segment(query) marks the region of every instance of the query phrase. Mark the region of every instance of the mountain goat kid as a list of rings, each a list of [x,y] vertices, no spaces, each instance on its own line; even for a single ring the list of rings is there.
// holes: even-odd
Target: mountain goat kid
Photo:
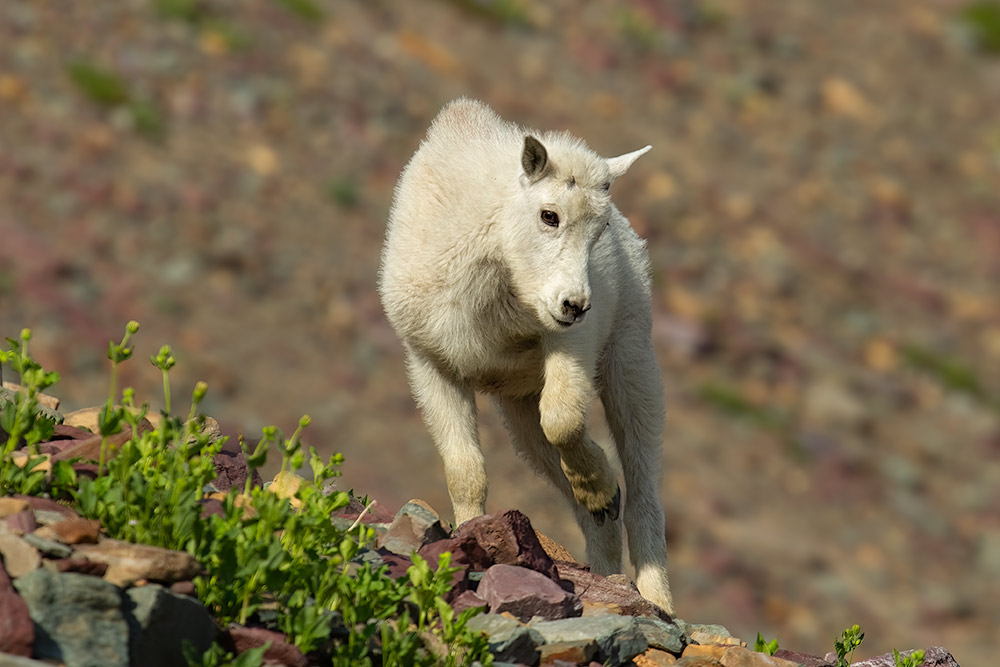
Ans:
[[[569,499],[586,540],[587,559],[596,573],[611,574],[622,569],[621,493],[604,451],[588,436],[588,410],[595,396],[601,397],[625,480],[624,521],[638,588],[644,597],[672,613],[673,605],[668,582],[663,510],[660,502],[661,438],[664,416],[662,380],[651,341],[651,290],[646,246],[609,199],[609,188],[649,147],[606,160],[567,133],[534,133],[502,120],[484,103],[460,98],[443,108],[398,181],[383,249],[378,289],[389,321],[403,342],[413,394],[443,462],[457,523],[485,513],[487,479],[478,435],[475,391],[492,395],[519,454]]]

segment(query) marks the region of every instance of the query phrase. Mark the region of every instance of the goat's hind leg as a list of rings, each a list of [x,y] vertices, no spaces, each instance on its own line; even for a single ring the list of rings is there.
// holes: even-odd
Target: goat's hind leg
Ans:
[[[609,349],[605,357],[600,394],[611,433],[617,448],[625,480],[624,522],[627,533],[630,557],[636,571],[636,583],[643,596],[673,614],[674,608],[668,580],[664,514],[660,498],[660,483],[662,471],[662,432],[664,420],[663,390],[658,365],[649,335],[632,329],[630,338],[628,330],[622,332],[616,344]]]
[[[593,514],[576,500],[573,489],[564,472],[558,450],[547,440],[542,429],[538,395],[524,398],[498,397],[495,402],[512,440],[516,452],[539,474],[559,490],[569,503],[586,540],[586,557],[593,571],[600,574],[609,574],[622,572],[622,542],[621,523],[613,519],[605,519],[599,526]],[[593,448],[598,446],[590,441]]]

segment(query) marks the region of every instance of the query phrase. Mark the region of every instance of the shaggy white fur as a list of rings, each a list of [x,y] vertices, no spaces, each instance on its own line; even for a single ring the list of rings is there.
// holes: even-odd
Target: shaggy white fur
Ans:
[[[474,393],[479,390],[493,396],[518,452],[569,498],[586,539],[588,560],[596,573],[609,574],[622,570],[620,490],[604,452],[587,434],[587,413],[595,395],[601,398],[625,478],[624,520],[638,587],[644,597],[673,613],[668,579],[663,512],[659,497],[664,406],[660,373],[651,341],[651,292],[646,246],[610,200],[609,188],[648,147],[616,158],[603,159],[570,134],[528,131],[502,120],[484,103],[460,99],[443,108],[398,181],[383,250],[379,289],[388,319],[403,341],[413,393],[443,462],[457,523],[485,513],[487,479],[479,441]]]

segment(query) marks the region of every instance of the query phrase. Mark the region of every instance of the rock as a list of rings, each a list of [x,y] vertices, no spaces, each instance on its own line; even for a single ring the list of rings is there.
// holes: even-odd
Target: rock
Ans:
[[[542,533],[536,530],[535,533],[540,545],[549,557],[558,564],[561,562],[575,562],[575,559],[569,551],[559,543]]]
[[[34,511],[37,519],[39,523],[44,524],[50,523],[61,520],[80,517],[75,510],[50,499],[33,496],[14,495],[12,498],[20,499],[27,503]]]
[[[64,661],[67,667],[88,667],[92,665],[107,667],[129,666],[128,627],[122,609],[122,602],[120,590],[110,583],[94,577],[73,573],[56,573],[40,568],[21,577],[13,583],[27,604],[37,630],[34,652],[34,657]]]
[[[91,519],[75,518],[51,524],[38,529],[33,533],[40,537],[60,542],[64,544],[73,545],[83,543],[97,543],[100,535],[101,527],[100,521]]]
[[[467,627],[474,632],[483,632],[488,636],[489,648],[498,661],[504,661],[529,665],[537,663],[539,653],[536,646],[542,644],[544,640],[541,635],[513,618],[504,615],[490,614],[481,614],[470,619]]]
[[[686,646],[681,657],[702,657],[711,658],[716,660],[720,660],[726,651],[732,647],[712,644],[708,645],[691,644]]]
[[[724,667],[798,667],[797,663],[792,662],[788,660],[767,655],[768,654],[756,652],[744,647],[733,646],[726,649],[720,661]]]
[[[36,392],[35,396],[40,406],[48,410],[47,414],[58,410],[60,403],[60,398],[41,392]],[[9,392],[18,393],[21,389],[21,385],[12,382],[6,381],[2,383],[2,390]]]
[[[39,568],[41,564],[41,553],[21,537],[6,531],[5,527],[0,524],[0,551],[7,574],[15,579]]]
[[[262,480],[259,473],[256,469],[251,473],[244,454],[238,442],[231,440],[226,442],[221,451],[214,457],[214,464],[216,472],[216,477],[213,484],[217,490],[225,492],[233,486],[242,491],[245,487],[248,476],[252,487],[262,487]]]
[[[34,512],[29,509],[11,514],[3,519],[9,529],[17,535],[21,535],[32,532],[37,529],[38,525]]]
[[[22,657],[0,653],[0,667],[52,667],[52,663],[33,660],[25,657]]]
[[[947,649],[938,646],[925,649],[925,654],[922,667],[959,667],[957,662]],[[895,663],[893,654],[891,652],[862,661],[852,663],[852,667],[894,667]],[[900,651],[901,655],[907,655],[913,651]]]
[[[526,516],[516,510],[510,510],[500,514],[484,515],[470,520],[458,527],[455,532],[455,537],[473,536],[494,564],[502,564],[526,567],[539,572],[558,582],[558,572],[554,562],[545,551],[539,541]]]
[[[722,667],[722,664],[717,659],[706,656],[693,655],[680,658],[675,662],[676,667]]]
[[[798,664],[804,667],[833,667],[834,663],[826,660],[825,658],[810,655],[786,649],[779,648],[775,653],[773,657],[778,657]]]
[[[547,643],[540,647],[540,661],[543,665],[560,661],[575,665],[583,663],[589,663],[596,654],[598,649],[597,644],[592,640],[580,639],[571,641]]]
[[[185,663],[183,655],[183,642],[188,641],[201,653],[207,650],[214,641],[218,631],[216,624],[207,610],[195,599],[182,595],[177,595],[155,583],[127,590],[125,607],[130,628],[130,647],[132,664],[147,667],[168,667]]]
[[[390,524],[394,518],[394,514],[376,502],[372,500],[367,511],[359,499],[352,497],[348,505],[333,513],[333,518],[340,520],[349,520],[348,527],[361,516],[361,522],[368,525],[377,524]]]
[[[633,661],[636,667],[670,667],[676,664],[677,660],[671,653],[655,648],[651,648],[641,654],[635,657]]]
[[[476,592],[488,603],[492,613],[508,612],[525,622],[535,616],[556,619],[580,615],[580,606],[577,598],[544,575],[531,569],[498,563],[485,572]]]
[[[72,548],[67,545],[57,541],[39,536],[37,533],[27,533],[21,537],[26,542],[43,554],[56,558],[67,558],[71,556],[73,552]]]
[[[449,601],[456,614],[471,608],[488,608],[488,603],[474,591],[470,590],[465,590]]]
[[[275,664],[287,667],[304,667],[308,664],[306,658],[298,648],[287,642],[286,638],[280,633],[261,628],[251,628],[233,624],[226,630],[236,654],[238,655],[248,650],[262,646],[270,642],[270,646],[264,653],[265,664]]]
[[[31,618],[27,604],[16,591],[2,563],[0,563],[0,654],[10,654],[18,656],[30,657],[35,638],[34,624]]]
[[[561,579],[572,583],[574,592],[584,604],[613,604],[619,606],[623,615],[656,617],[669,622],[671,618],[668,613],[642,597],[634,586],[619,579],[606,577],[592,573],[587,566],[574,563],[559,563],[558,570]]]
[[[547,643],[586,640],[592,639],[598,646],[597,660],[616,665],[625,663],[648,649],[648,644],[640,631],[634,618],[625,616],[602,616],[573,618],[550,621],[533,621],[528,627],[539,632]]]
[[[46,560],[42,565],[57,572],[75,572],[92,576],[103,577],[107,571],[108,565],[105,563],[93,562],[83,558],[64,558],[55,560]]]
[[[270,483],[264,486],[265,489],[281,498],[287,499],[292,506],[296,508],[301,507],[301,500],[295,496],[303,483],[309,482],[303,478],[290,471],[280,471],[273,479]]]
[[[731,633],[726,627],[716,624],[692,624],[680,619],[675,619],[674,622],[681,628],[688,639],[687,643],[706,644],[714,643],[722,645],[729,645],[744,644],[741,641],[733,637]],[[731,641],[732,639],[736,639],[735,643]]]
[[[685,636],[683,630],[676,624],[666,622],[656,618],[646,617],[637,617],[636,621],[639,629],[651,647],[679,654],[683,651],[685,643]]]
[[[137,545],[110,539],[103,539],[97,544],[81,544],[76,547],[74,555],[96,562],[105,563],[109,566],[103,578],[116,585],[127,586],[141,579],[159,582],[171,582],[191,579],[202,572],[201,567],[194,558],[185,552],[171,550],[145,545]]]
[[[30,505],[22,499],[9,497],[0,497],[0,518],[4,518],[16,514],[23,512],[29,509]]]
[[[380,547],[400,555],[408,555],[426,545],[449,537],[436,514],[422,506],[415,503],[409,502],[400,509],[385,533],[380,539]]]
[[[406,576],[408,568],[413,565],[409,557],[396,554],[380,548],[377,552],[381,557],[383,564],[388,565],[387,576],[394,579]]]

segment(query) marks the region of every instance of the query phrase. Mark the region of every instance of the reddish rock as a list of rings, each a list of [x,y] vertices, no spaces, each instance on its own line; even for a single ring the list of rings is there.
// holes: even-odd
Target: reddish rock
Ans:
[[[572,584],[573,591],[584,604],[596,606],[613,605],[619,607],[622,615],[653,617],[668,621],[672,619],[668,613],[642,597],[634,586],[621,578],[615,577],[606,577],[592,573],[586,565],[560,561],[557,567],[561,579]]]
[[[579,640],[575,641],[556,642],[545,644],[540,647],[540,661],[542,665],[550,664],[554,665],[563,662],[573,665],[577,665],[590,662],[597,652],[597,644],[591,640]]]
[[[304,667],[308,664],[305,656],[298,648],[288,642],[283,634],[261,628],[253,628],[237,625],[232,625],[226,631],[232,643],[234,651],[238,655],[248,650],[262,646],[270,642],[270,646],[264,653],[265,664],[277,664],[289,667]]]
[[[67,518],[79,518],[78,513],[73,509],[50,499],[32,496],[14,495],[13,498],[24,500],[33,510],[41,510],[55,512],[61,514]]]
[[[786,649],[778,649],[773,656],[797,663],[803,667],[833,667],[834,663],[831,662],[822,657],[810,655]]]
[[[8,515],[3,520],[9,528],[15,533],[20,535],[32,532],[38,528],[38,524],[33,511],[29,509]]]
[[[478,595],[488,603],[492,613],[508,612],[524,622],[535,616],[541,616],[547,619],[559,619],[580,615],[581,607],[578,599],[543,574],[527,568],[497,563],[484,574],[477,591]]]
[[[510,510],[499,514],[486,515],[475,518],[463,524],[455,531],[456,537],[473,536],[492,561],[492,563],[525,567],[541,573],[555,581],[559,579],[555,563],[544,550],[527,517],[517,510]]]
[[[0,654],[6,653],[24,657],[31,657],[35,636],[34,624],[30,616],[28,606],[18,593],[14,590],[10,578],[1,563],[0,566]]]
[[[197,597],[195,583],[189,580],[187,581],[181,581],[172,583],[169,589],[171,592],[179,595],[186,595],[190,597]]]
[[[484,608],[488,607],[488,603],[474,591],[470,590],[466,590],[456,596],[449,602],[457,614],[470,608]]]
[[[334,513],[332,517],[355,521],[361,515],[361,522],[367,524],[390,524],[393,520],[396,514],[376,503],[374,503],[362,517],[365,507],[358,498],[351,498],[349,504]]]
[[[100,521],[91,519],[77,518],[59,522],[44,526],[36,530],[34,534],[47,539],[53,539],[66,544],[72,545],[85,543],[90,544],[97,543],[101,529]]]
[[[234,486],[242,492],[250,472],[245,456],[239,444],[235,439],[230,439],[213,460],[216,472],[216,477],[212,484],[220,491],[225,491]],[[258,471],[254,470],[250,479],[252,488],[262,486],[262,479]]]
[[[91,561],[84,558],[73,558],[71,557],[48,561],[58,572],[74,572],[92,576],[103,577],[109,566],[105,563]],[[50,568],[50,565],[45,566]]]
[[[932,647],[925,650],[925,656],[921,667],[959,667],[958,663],[948,650],[942,647]],[[894,667],[895,663],[893,654],[891,652],[852,664],[852,667]],[[901,655],[907,655],[912,651],[900,651]]]
[[[383,549],[376,550],[380,555],[384,564],[388,566],[387,574],[390,578],[397,579],[401,577],[406,576],[408,568],[412,565],[412,561],[407,557],[396,554]]]

